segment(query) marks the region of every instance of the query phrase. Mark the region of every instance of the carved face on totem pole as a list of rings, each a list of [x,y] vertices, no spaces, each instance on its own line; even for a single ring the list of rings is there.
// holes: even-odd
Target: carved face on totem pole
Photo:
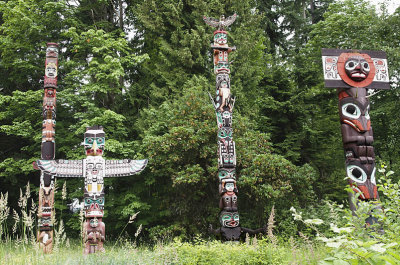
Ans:
[[[325,87],[334,88],[351,88],[353,87],[375,89],[390,89],[387,64],[386,53],[381,51],[372,51],[362,50],[358,51],[352,50],[328,49],[322,49],[323,70],[324,70]]]
[[[229,194],[236,193],[237,193],[237,191],[236,180],[232,178],[225,178],[220,180],[219,191],[220,194],[229,193]]]
[[[360,194],[359,199],[368,200],[373,199],[377,199],[378,197],[376,182],[375,174],[376,170],[374,163],[367,163],[363,164],[356,160],[354,161],[350,161],[346,166],[346,174],[349,179],[349,183],[353,189],[354,192]]]
[[[369,104],[369,100],[364,96],[357,97],[353,97],[348,91],[343,91],[339,93],[339,110],[341,123],[346,124],[350,126],[359,133],[363,133],[368,131],[371,129],[371,125],[369,113],[370,106]]]
[[[50,78],[55,78],[57,75],[57,66],[56,64],[51,62],[46,65],[45,71],[45,75]]]
[[[226,127],[231,127],[232,125],[232,113],[229,111],[225,111],[221,112],[216,112],[217,118],[218,129],[219,128]]]
[[[102,126],[95,126],[88,128],[84,135],[84,141],[83,143],[86,153],[87,156],[102,156],[104,151],[105,141],[105,134]]]
[[[219,170],[219,174],[218,176],[221,183],[222,183],[222,180],[227,179],[236,179],[236,172],[235,168],[222,168]]]
[[[96,217],[103,217],[104,205],[105,200],[104,199],[104,195],[100,197],[94,196],[85,196],[84,201],[84,209],[85,209],[87,213],[87,217],[91,216]]]
[[[223,181],[223,188],[228,192],[234,192],[234,191],[236,188],[236,181],[232,180],[230,181],[226,180],[228,181]]]
[[[56,92],[54,88],[45,88],[45,95],[43,99],[43,119],[51,119],[55,120],[56,116]]]
[[[240,226],[239,225],[239,214],[238,212],[234,212],[222,211],[220,215],[220,222],[222,227],[232,228]]]
[[[48,43],[48,46],[46,50],[45,74],[44,79],[44,86],[45,88],[49,87],[53,87],[53,88],[57,87],[57,78],[58,58],[57,60],[58,52],[58,45],[55,43]]]
[[[346,74],[351,79],[357,82],[361,82],[367,78],[369,74],[371,69],[368,62],[367,61],[364,57],[358,55],[354,55],[354,56],[349,57],[346,61],[344,66]]]
[[[214,32],[214,45],[217,46],[227,46],[227,32],[225,31],[218,31],[218,30]]]
[[[46,50],[46,57],[58,57],[58,44],[54,43],[49,43],[47,44],[48,46]]]

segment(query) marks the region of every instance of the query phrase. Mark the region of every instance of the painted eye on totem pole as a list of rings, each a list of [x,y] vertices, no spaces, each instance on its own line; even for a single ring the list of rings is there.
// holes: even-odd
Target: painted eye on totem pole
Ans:
[[[102,205],[103,203],[103,199],[99,199],[97,200],[98,204]]]
[[[361,168],[355,165],[349,165],[347,168],[347,176],[354,181],[358,183],[364,183],[367,179],[367,175],[365,171]]]
[[[229,174],[225,171],[221,171],[220,170],[219,175],[220,178],[224,178]]]
[[[374,168],[371,175],[371,179],[370,179],[372,184],[376,185],[376,177],[375,176],[376,170],[375,166]]]
[[[94,138],[86,138],[86,143],[91,144],[92,144],[94,140],[92,139]]]
[[[231,220],[231,216],[227,214],[226,214],[222,216],[222,220],[223,222],[230,221]]]
[[[354,70],[358,64],[359,63],[354,60],[350,60],[346,62],[345,69],[349,71]]]
[[[86,198],[85,201],[86,204],[91,204],[91,202],[92,202],[90,198]]]
[[[361,113],[361,112],[360,108],[356,105],[352,103],[347,103],[342,106],[342,114],[348,117],[353,119],[357,119],[360,117]]]
[[[88,169],[90,169],[94,168],[94,164],[92,163],[88,163],[87,166]]]
[[[218,133],[218,137],[221,138],[227,138],[225,137],[229,136],[225,130],[220,130]]]
[[[239,221],[239,214],[234,214],[233,218],[235,222],[236,221]]]

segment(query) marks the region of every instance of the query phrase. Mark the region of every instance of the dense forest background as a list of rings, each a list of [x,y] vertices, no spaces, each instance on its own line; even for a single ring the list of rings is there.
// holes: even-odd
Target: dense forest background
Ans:
[[[321,211],[322,200],[346,201],[344,159],[340,132],[336,91],[324,88],[320,48],[349,48],[387,51],[392,89],[371,96],[371,115],[377,159],[399,172],[400,166],[400,131],[396,126],[400,121],[400,105],[398,88],[400,63],[400,10],[389,12],[383,6],[377,9],[364,0],[242,0],[238,1],[200,0],[86,0],[64,1],[34,0],[0,0],[0,193],[8,192],[11,207],[17,207],[21,189],[29,182],[33,199],[38,200],[39,172],[32,169],[32,162],[40,158],[44,64],[46,42],[56,42],[60,44],[56,129],[56,159],[83,159],[85,154],[81,144],[86,126],[97,124],[104,126],[106,133],[106,159],[149,158],[147,169],[139,175],[115,179],[107,179],[105,220],[108,236],[117,236],[131,215],[140,211],[134,224],[126,228],[130,234],[142,223],[144,239],[164,239],[175,236],[189,239],[197,234],[205,235],[209,224],[218,226],[217,129],[214,111],[207,92],[214,93],[215,77],[212,73],[211,42],[214,31],[201,20],[203,15],[215,17],[237,13],[239,17],[229,30],[229,44],[238,47],[232,56],[232,91],[236,98],[233,123],[238,165],[239,210],[242,226],[256,228],[264,225],[273,205],[276,211],[277,231],[283,236],[293,234],[297,229],[289,210],[291,206],[307,209],[307,213]],[[68,213],[66,203],[82,196],[83,179],[58,179],[56,199],[57,218],[63,217],[67,234],[79,237],[79,215]],[[65,180],[67,187],[67,199],[63,200],[61,190]]]

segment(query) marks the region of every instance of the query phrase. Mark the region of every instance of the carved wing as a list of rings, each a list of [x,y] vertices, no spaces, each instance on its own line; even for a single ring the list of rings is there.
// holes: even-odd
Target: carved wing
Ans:
[[[59,159],[61,160],[37,160],[37,165],[41,171],[45,171],[44,172],[57,177],[83,177],[83,165],[82,160],[63,160]]]
[[[135,160],[125,159],[123,160],[106,160],[105,163],[105,177],[120,177],[132,175],[136,174],[142,171],[146,166],[148,161],[147,159],[141,160]]]
[[[213,18],[209,17],[203,16],[203,19],[205,23],[212,27],[216,27],[216,29],[219,25],[219,21]]]
[[[227,27],[231,25],[236,19],[237,18],[237,14],[236,13],[234,14],[233,15],[228,17],[229,18],[226,18],[224,22],[224,26]]]

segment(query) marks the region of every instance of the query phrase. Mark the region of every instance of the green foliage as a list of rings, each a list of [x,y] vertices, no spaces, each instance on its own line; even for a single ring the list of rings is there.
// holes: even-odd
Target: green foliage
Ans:
[[[400,225],[399,220],[400,209],[399,208],[399,187],[400,183],[393,182],[392,177],[393,171],[386,171],[386,166],[382,165],[379,171],[382,175],[377,187],[383,194],[382,200],[378,202],[370,201],[358,201],[354,214],[349,210],[343,210],[340,208],[331,208],[331,216],[336,217],[328,220],[330,228],[334,233],[327,236],[317,226],[328,222],[318,219],[307,219],[303,220],[302,215],[292,208],[294,219],[302,222],[317,233],[317,239],[323,241],[328,248],[328,256],[318,264],[398,264],[400,261],[400,245],[398,234]],[[376,218],[376,222],[371,225],[366,225],[365,220],[372,217]],[[336,219],[340,215],[346,222]],[[326,219],[326,215],[322,218]]]
[[[359,0],[287,1],[199,1],[76,1],[76,5],[68,1],[10,0],[0,2],[0,152],[0,192],[9,194],[10,207],[16,208],[20,188],[30,179],[32,184],[32,196],[36,196],[40,174],[32,169],[31,163],[40,157],[42,84],[46,42],[60,43],[57,103],[56,158],[79,159],[85,157],[80,143],[86,126],[97,124],[104,125],[107,139],[105,158],[110,159],[135,158],[149,158],[148,169],[138,176],[106,180],[106,213],[107,234],[115,238],[124,227],[127,217],[141,210],[137,223],[125,229],[131,234],[141,224],[144,228],[144,239],[166,240],[177,236],[187,239],[198,233],[205,233],[209,223],[216,225],[218,218],[216,121],[206,92],[215,92],[210,45],[213,30],[203,22],[202,15],[218,18],[220,14],[238,14],[237,21],[228,29],[229,44],[238,48],[230,56],[232,63],[232,91],[236,98],[233,122],[238,162],[239,209],[243,226],[255,228],[264,225],[271,208],[275,204],[277,229],[285,240],[304,226],[290,219],[290,206],[305,209],[309,215],[322,214],[332,221],[328,207],[319,206],[320,199],[330,199],[340,203],[345,199],[343,158],[335,92],[324,88],[322,77],[321,48],[383,49],[388,53],[393,90],[381,92],[371,98],[371,117],[374,133],[376,155],[389,163],[395,171],[399,168],[399,144],[397,87],[400,65],[399,12],[378,14],[368,2]],[[64,203],[82,195],[82,180],[70,178],[67,182],[67,199],[62,201],[60,193],[56,194],[57,217],[62,213],[67,232],[77,236],[79,231],[78,216],[66,214]]]
[[[3,264],[40,264],[44,263],[49,264],[102,264],[106,263],[119,264],[223,264],[229,261],[230,264],[268,264],[275,265],[302,262],[308,262],[303,264],[317,264],[317,259],[309,258],[314,255],[312,251],[323,251],[323,249],[308,249],[305,247],[299,247],[295,249],[288,246],[274,246],[265,240],[250,240],[245,244],[226,244],[214,241],[206,241],[198,240],[193,244],[181,242],[178,238],[172,242],[167,244],[158,244],[154,247],[146,247],[136,248],[135,245],[128,241],[116,246],[105,245],[106,253],[99,253],[86,256],[76,254],[83,252],[78,242],[72,241],[65,246],[64,244],[51,254],[43,255],[38,248],[30,247],[24,249],[16,247],[15,242],[7,244],[0,243],[0,255]],[[295,253],[297,255],[295,259],[291,255]],[[304,259],[308,255],[308,259]]]
[[[196,233],[205,232],[209,223],[216,223],[218,211],[216,207],[219,198],[216,193],[217,185],[217,172],[216,141],[217,129],[215,117],[211,102],[203,89],[208,83],[207,79],[194,76],[192,80],[188,81],[183,92],[183,96],[171,101],[165,101],[161,106],[144,110],[136,125],[143,140],[139,152],[149,159],[148,171],[136,177],[138,182],[143,181],[148,187],[141,193],[135,193],[141,198],[150,203],[151,209],[142,215],[148,216],[150,224],[170,224],[170,230],[160,229],[160,238],[167,234],[178,235],[184,232],[186,236]],[[316,176],[315,171],[308,166],[297,167],[281,156],[270,153],[271,145],[267,135],[256,131],[253,123],[247,118],[235,112],[234,119],[234,137],[236,141],[239,180],[238,184],[241,194],[240,207],[247,210],[242,211],[244,225],[261,226],[265,224],[267,214],[274,203],[287,201],[288,197],[292,198],[291,203],[306,204],[314,200],[309,184]],[[126,207],[131,208],[133,202]],[[156,229],[151,229],[153,235]]]

